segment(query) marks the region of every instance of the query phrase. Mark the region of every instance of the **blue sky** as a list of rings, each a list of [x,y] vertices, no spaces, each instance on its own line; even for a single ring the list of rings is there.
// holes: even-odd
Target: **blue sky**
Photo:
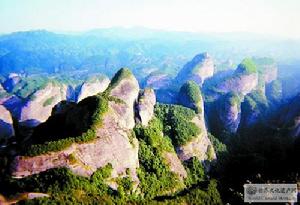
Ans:
[[[277,36],[286,36],[294,38],[300,38],[300,0],[0,0],[0,32],[4,33],[23,30],[41,29],[45,29],[57,31],[78,31],[87,30],[95,28],[120,26],[126,27],[140,26],[168,30],[174,30],[200,32],[248,32],[270,34]]]

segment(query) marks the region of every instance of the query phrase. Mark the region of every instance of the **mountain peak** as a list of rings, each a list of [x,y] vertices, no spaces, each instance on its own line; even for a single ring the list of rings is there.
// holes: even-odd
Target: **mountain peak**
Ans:
[[[250,74],[255,73],[257,72],[257,68],[255,63],[252,59],[248,58],[245,58],[238,66],[236,70],[236,73],[245,74]]]
[[[214,73],[214,63],[212,59],[208,53],[204,52],[195,56],[190,62],[188,62],[178,74],[176,78],[180,83],[184,83],[189,80],[194,80],[197,84],[202,85],[205,79],[211,77]]]

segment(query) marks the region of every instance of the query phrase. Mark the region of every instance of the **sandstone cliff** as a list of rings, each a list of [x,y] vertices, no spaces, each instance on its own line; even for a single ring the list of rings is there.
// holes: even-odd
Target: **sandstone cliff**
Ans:
[[[13,125],[13,121],[10,113],[4,106],[0,105],[0,139],[3,138],[7,138],[11,137],[15,135],[15,133]]]
[[[79,93],[77,97],[77,102],[78,102],[87,97],[95,95],[104,91],[105,91],[109,84],[110,80],[105,76],[100,76],[88,80],[81,85]]]
[[[67,86],[58,84],[59,83],[49,82],[46,87],[37,91],[28,99],[26,101],[24,105],[21,109],[19,119],[19,123],[23,126],[30,127],[34,127],[41,123],[46,121],[49,117],[51,115],[52,109],[55,105],[63,100],[66,100]]]
[[[244,95],[245,95],[249,93],[257,87],[258,83],[258,75],[257,71],[256,66],[252,60],[248,59],[244,59],[241,64],[240,63],[236,70],[231,77],[229,77],[219,84],[216,88],[218,92],[224,93],[233,92],[240,93]]]
[[[179,157],[182,161],[186,161],[192,157],[197,157],[201,161],[210,160],[216,159],[216,155],[212,145],[208,137],[205,121],[204,114],[204,104],[200,90],[196,83],[190,81],[183,85],[179,93],[179,101],[182,105],[190,108],[195,110],[197,114],[192,121],[201,130],[200,134],[184,145],[176,148],[176,151]]]
[[[154,114],[154,106],[156,103],[156,97],[153,89],[145,89],[140,92],[138,100],[136,107],[138,116],[137,115],[137,120],[139,123],[140,121],[142,125],[147,126],[149,121],[151,120]]]
[[[142,84],[144,88],[145,87],[146,89],[146,87],[154,89],[159,89],[167,87],[171,85],[171,78],[168,74],[157,72],[153,72],[149,75],[148,75]]]
[[[63,150],[48,153],[32,157],[24,156],[17,156],[14,162],[12,174],[16,177],[24,177],[53,168],[62,167],[68,167],[76,174],[84,176],[89,176],[99,168],[111,163],[113,168],[112,175],[112,179],[129,174],[132,178],[134,182],[138,183],[136,171],[139,165],[138,158],[138,141],[131,134],[131,129],[135,126],[133,106],[138,96],[139,90],[139,86],[137,81],[128,69],[122,69],[117,73],[106,91],[105,95],[108,100],[107,109],[101,118],[101,125],[91,125],[96,126],[95,131],[96,138],[90,142],[80,143],[75,143]],[[91,107],[84,104],[88,101],[92,101],[98,97],[90,97],[78,104],[85,110]],[[96,117],[99,115],[96,112]]]
[[[241,100],[237,93],[229,93],[224,96],[218,100],[218,109],[217,107],[218,113],[218,117],[221,129],[226,131],[230,133],[236,133],[239,126],[240,121],[241,117]]]
[[[191,80],[195,81],[198,85],[202,86],[205,80],[206,79],[214,75],[214,68],[215,66],[213,61],[211,57],[206,53],[202,53],[195,56],[191,61],[186,64],[178,74],[175,80],[181,85],[186,82],[186,81]]]

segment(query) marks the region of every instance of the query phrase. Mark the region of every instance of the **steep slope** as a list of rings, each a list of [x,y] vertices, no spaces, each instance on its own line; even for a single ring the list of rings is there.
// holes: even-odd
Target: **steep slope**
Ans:
[[[299,138],[298,137],[300,136],[300,105],[299,107],[300,94],[299,94],[290,100],[278,110],[278,115],[275,119],[276,123],[277,126],[283,128],[287,130],[290,136]]]
[[[67,88],[67,86],[58,84],[58,83],[53,82],[49,82],[46,87],[41,89],[37,91],[31,96],[30,96],[22,107],[20,112],[19,121],[22,126],[30,127],[34,127],[41,123],[46,121],[49,117],[51,115],[52,109],[55,105],[61,101],[66,100]]]
[[[53,115],[45,122],[36,127],[32,136],[20,146],[24,148],[21,155],[15,157],[10,167],[12,177],[5,178],[1,183],[13,188],[12,194],[17,190],[23,192],[39,192],[47,194],[48,198],[37,199],[32,203],[59,203],[62,199],[67,203],[78,203],[83,201],[88,204],[95,204],[99,202],[117,204],[131,203],[136,204],[157,202],[163,199],[173,203],[190,202],[192,194],[196,196],[195,201],[200,202],[220,201],[219,195],[209,197],[210,191],[216,192],[216,183],[207,176],[207,162],[216,158],[213,146],[208,137],[205,126],[202,97],[198,96],[196,104],[199,105],[198,113],[191,109],[178,105],[171,105],[155,104],[155,95],[152,89],[139,90],[138,82],[128,69],[121,69],[114,77],[106,90],[102,93],[85,98],[78,103],[64,101],[53,108]],[[199,193],[193,193],[198,186],[204,189]],[[7,194],[7,190],[0,187],[0,192]],[[195,84],[200,94],[199,87]]]
[[[0,105],[0,140],[4,138],[4,139],[7,138],[11,137],[15,135],[15,133],[13,125],[13,121],[10,113],[4,106]]]
[[[262,91],[258,90],[252,92],[247,95],[241,105],[241,116],[240,129],[250,128],[254,126],[255,124],[259,123],[263,123],[266,121],[265,119],[267,112],[269,108],[269,104],[265,95]]]
[[[268,84],[277,79],[278,75],[278,68],[274,60],[270,58],[253,58],[252,60],[254,61],[257,67],[257,69],[263,80],[265,84]]]
[[[147,126],[149,122],[152,118],[154,114],[154,107],[156,103],[156,97],[153,89],[149,89],[147,88],[141,91],[140,90],[138,101],[136,106],[136,110],[138,115],[136,118],[136,121],[141,122],[142,125]]]
[[[194,110],[198,113],[202,113],[203,109],[203,102],[201,92],[198,85],[193,81],[188,81],[181,87],[178,96],[178,100],[180,104],[186,107],[190,108]]]
[[[12,73],[11,74],[10,73],[8,77],[3,83],[3,87],[9,92],[11,92],[17,84],[21,81],[21,77],[18,74]]]
[[[105,76],[98,76],[100,77],[95,77],[91,79],[88,80],[81,85],[79,93],[77,97],[77,102],[78,102],[87,97],[95,95],[104,91],[105,91],[109,84],[110,80]]]
[[[224,130],[227,132],[232,133],[236,133],[240,123],[241,115],[241,100],[238,94],[234,93],[228,93],[219,99],[217,103],[218,105],[218,114],[219,124],[220,130]]]
[[[238,93],[245,95],[249,93],[257,87],[258,83],[258,75],[256,66],[252,60],[250,59],[244,59],[238,66],[233,75],[222,82],[218,85],[216,86],[216,90],[221,93],[235,92]]]
[[[180,159],[184,161],[191,159],[193,157],[197,157],[201,161],[208,160],[210,161],[216,158],[216,156],[212,145],[208,137],[207,131],[205,123],[204,112],[204,104],[199,86],[193,81],[189,81],[183,85],[180,90],[178,98],[179,98],[179,103],[184,106],[192,109],[197,113],[192,118],[190,122],[195,124],[200,130],[196,135],[185,143],[177,146],[176,150]]]
[[[181,85],[186,82],[186,81],[191,80],[195,81],[198,85],[202,86],[202,85],[206,79],[214,75],[214,67],[215,67],[214,63],[212,59],[208,54],[209,53],[203,53],[195,56],[191,61],[186,64],[178,74],[176,77],[175,81]]]
[[[95,172],[98,168],[103,167],[109,163],[113,166],[112,177],[115,178],[121,175],[125,175],[129,174],[136,183],[138,181],[136,173],[136,169],[139,165],[138,160],[138,144],[136,139],[132,135],[130,130],[135,126],[133,109],[134,103],[138,96],[139,86],[137,81],[128,69],[122,69],[116,74],[108,88],[104,94],[87,98],[77,105],[81,108],[75,110],[75,113],[71,113],[66,123],[70,125],[74,128],[82,126],[82,122],[90,121],[83,116],[89,110],[92,120],[88,130],[81,136],[75,137],[71,139],[63,139],[51,142],[57,147],[51,149],[51,143],[38,145],[34,145],[29,149],[31,157],[22,156],[16,157],[13,168],[13,175],[16,177],[23,177],[42,172],[52,168],[65,167],[70,169],[78,175],[89,176]],[[73,115],[77,113],[78,119]],[[59,145],[63,145],[58,150]]]
[[[171,85],[171,75],[170,77],[167,73],[157,72],[151,72],[146,78],[143,83],[143,87],[147,87],[155,89],[159,89],[164,88]]]

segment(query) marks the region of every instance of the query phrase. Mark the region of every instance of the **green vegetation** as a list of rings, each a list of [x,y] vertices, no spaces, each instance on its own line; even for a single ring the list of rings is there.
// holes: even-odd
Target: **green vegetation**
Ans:
[[[0,99],[3,98],[10,96],[10,94],[4,91],[0,90]]]
[[[266,111],[269,105],[268,106],[268,101],[266,97],[263,92],[264,91],[258,90],[252,92],[245,97],[245,102],[250,106],[251,110],[253,110],[257,109],[261,111]]]
[[[257,58],[253,57],[252,60],[253,60],[257,67],[258,72],[260,73],[264,73],[265,66],[275,65],[275,63],[274,59],[265,57],[261,58]]]
[[[238,67],[236,71],[237,74],[251,74],[257,72],[257,68],[254,62],[249,58],[245,58],[238,66]]]
[[[239,105],[241,102],[242,101],[240,95],[234,92],[229,92],[229,93],[225,95],[223,101],[229,102],[231,106]]]
[[[114,76],[111,81],[108,89],[106,90],[110,90],[112,89],[117,85],[118,85],[120,81],[129,77],[133,75],[132,74],[131,71],[127,68],[123,68],[119,70]]]
[[[217,175],[222,187],[221,190],[224,202],[231,204],[243,204],[243,199],[242,195],[244,190],[242,185],[246,183],[296,183],[300,181],[298,176],[300,168],[299,163],[294,163],[298,159],[300,151],[300,141],[288,136],[286,131],[283,130],[273,129],[268,126],[264,126],[261,124],[257,124],[254,128],[232,138],[231,138],[227,145],[228,152],[221,158],[218,158],[218,165],[216,168],[215,178]]]
[[[200,128],[195,125],[191,120],[195,117],[196,113],[192,110],[179,105],[157,104],[155,107],[155,114],[160,120],[163,124],[163,131],[165,135],[165,136],[169,136],[172,141],[172,143],[175,147],[179,146],[184,145],[191,140],[199,135],[201,131]]]
[[[195,116],[195,112],[191,109],[180,106],[162,105],[155,109],[158,117],[152,119],[147,127],[141,125],[137,125],[132,134],[132,138],[136,137],[139,141],[139,150],[138,155],[140,166],[137,171],[140,182],[137,191],[134,188],[134,183],[130,175],[130,170],[126,171],[127,176],[121,176],[115,179],[110,179],[112,167],[113,166],[109,165],[97,171],[89,178],[78,176],[72,173],[69,169],[65,168],[54,169],[21,179],[9,179],[9,177],[0,178],[1,183],[5,186],[0,187],[0,191],[8,196],[17,192],[37,192],[48,193],[51,197],[24,201],[25,204],[91,204],[170,204],[185,203],[196,204],[200,203],[215,204],[219,204],[220,200],[215,181],[207,181],[202,163],[195,157],[183,164],[189,176],[184,181],[180,179],[178,175],[171,171],[168,163],[164,157],[164,152],[171,152],[175,153],[172,140],[167,136],[162,134],[168,125],[170,130],[174,125],[162,123],[161,117],[169,115],[174,118],[178,117],[182,120],[189,121]],[[93,139],[94,135],[92,127],[87,131],[90,132],[90,139],[84,139],[77,137],[48,142],[44,144],[36,145],[28,149],[31,157],[32,156],[70,146],[74,142],[78,143]],[[93,111],[91,117],[91,127],[100,125],[96,122],[101,122],[101,113],[104,113],[106,106],[97,104],[105,101],[101,99],[107,97],[99,95],[82,101],[78,106],[83,106],[82,104],[90,105],[90,101],[95,102],[97,108],[103,107],[97,111],[91,106]],[[110,189],[106,182],[116,182],[118,186],[117,190]],[[70,154],[69,159],[71,163],[76,163],[76,156]],[[194,128],[191,124],[185,126]]]
[[[138,171],[138,176],[140,180],[140,184],[139,186],[144,196],[145,199],[151,199],[157,196],[162,196],[179,189],[181,187],[183,187],[183,185],[179,178],[175,173],[171,172],[168,165],[164,161],[161,154],[158,149],[152,147],[141,140],[140,142],[139,157],[140,163],[140,167]]]
[[[37,76],[38,77],[31,77],[23,78],[13,89],[11,93],[15,94],[20,97],[24,99],[28,98],[29,97],[33,97],[33,95],[32,94],[38,90],[45,88],[50,82],[54,82],[54,80],[50,80],[50,79],[45,77],[41,77]]]
[[[201,107],[199,107],[199,103],[202,101],[201,92],[199,86],[193,81],[188,81],[182,86],[179,92],[179,101],[182,105],[190,108],[195,110],[197,114],[202,112]]]
[[[43,106],[45,107],[51,105],[56,97],[57,96],[54,96],[50,97],[44,101]]]
[[[44,144],[40,144],[32,145],[23,153],[25,156],[36,156],[44,154],[51,152],[60,151],[69,147],[74,143],[83,143],[91,141],[95,139],[96,137],[95,131],[91,129],[85,133],[80,136],[76,137],[71,137],[54,141],[45,142]]]
[[[254,64],[261,65],[271,65],[275,64],[275,63],[274,59],[266,57],[263,57],[259,58],[253,57],[252,60],[256,63]]]
[[[278,80],[274,80],[276,81],[272,81],[268,86],[267,84],[266,90],[266,94],[268,98],[271,102],[279,102],[281,100],[282,96],[282,85],[280,81]]]
[[[113,204],[114,197],[109,196],[113,191],[105,184],[105,180],[111,175],[112,168],[113,167],[109,164],[104,167],[98,170],[92,175],[90,179],[88,178],[74,175],[69,169],[65,168],[60,168],[48,170],[42,173],[35,175],[30,176],[23,179],[10,179],[9,187],[7,189],[11,188],[14,192],[22,191],[47,193],[51,196],[48,198],[43,198],[25,201],[26,204],[80,204],[84,201],[84,204],[98,204],[98,202],[102,202],[105,204]]]
[[[227,152],[227,148],[226,145],[219,141],[218,138],[214,137],[211,133],[208,133],[208,137],[210,140],[216,153],[217,157],[218,157]]]
[[[206,154],[207,156],[207,160],[212,161],[214,158],[214,150],[212,145],[208,145]]]
[[[192,187],[192,186],[204,181],[205,179],[205,174],[204,167],[200,161],[195,157],[193,157],[187,161],[184,162],[184,166],[187,172],[188,176],[185,180],[185,185],[188,187]]]
[[[166,136],[162,136],[163,126],[162,122],[157,118],[155,116],[150,122],[148,126],[146,127],[139,125],[136,126],[134,130],[135,132],[135,136],[139,139],[143,140],[148,144],[154,147],[155,147],[161,151],[166,151],[170,152],[174,151],[173,145],[172,144],[170,138]]]
[[[94,75],[90,77],[89,76],[86,80],[86,82],[91,83],[95,83],[95,82],[104,80],[106,77],[106,76],[101,74],[97,74],[95,75]]]
[[[93,103],[94,110],[92,110],[91,116],[89,116],[90,120],[87,120],[91,123],[88,126],[88,128],[82,135],[74,137],[68,137],[66,138],[53,141],[43,142],[45,143],[31,145],[28,149],[25,150],[24,155],[29,156],[35,156],[48,153],[49,152],[59,151],[64,149],[70,146],[74,143],[83,143],[91,141],[95,139],[96,138],[96,134],[95,130],[100,127],[102,126],[102,122],[103,116],[108,110],[108,101],[113,99],[112,98],[104,95],[98,94],[100,95],[90,97],[83,100],[79,106],[82,105],[89,106],[89,103]]]
[[[183,185],[180,181],[178,176],[171,172],[167,164],[164,160],[163,155],[164,152],[174,152],[174,149],[168,137],[162,136],[162,123],[155,117],[150,123],[148,127],[144,127],[139,125],[135,130],[136,136],[140,142],[139,147],[139,155],[140,169],[138,170],[138,174],[140,181],[139,187],[144,194],[145,199],[151,199],[157,196],[161,196],[167,193],[175,190],[183,186]]]
[[[178,193],[175,195],[170,196],[167,198],[163,200],[159,201],[155,201],[154,203],[149,203],[152,204],[182,204],[197,205],[201,204],[214,205],[219,205],[223,204],[219,193],[217,187],[217,181],[213,179],[213,180],[202,182],[196,186],[193,187]]]

